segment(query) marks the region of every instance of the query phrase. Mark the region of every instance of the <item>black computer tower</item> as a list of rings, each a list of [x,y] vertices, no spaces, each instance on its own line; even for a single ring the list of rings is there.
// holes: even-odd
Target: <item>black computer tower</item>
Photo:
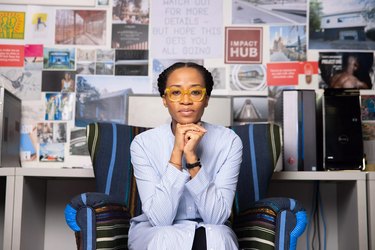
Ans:
[[[323,162],[325,170],[362,170],[364,167],[364,156],[362,132],[361,118],[360,99],[359,90],[339,89],[328,89],[324,90],[323,107]]]
[[[0,87],[0,149],[0,167],[20,167],[20,138],[21,116],[21,100],[7,90],[3,87]]]

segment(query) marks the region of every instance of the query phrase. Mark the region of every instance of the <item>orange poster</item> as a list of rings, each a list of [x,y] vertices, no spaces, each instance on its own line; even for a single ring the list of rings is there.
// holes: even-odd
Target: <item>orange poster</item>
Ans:
[[[268,86],[276,86],[299,85],[299,80],[298,75],[302,74],[306,75],[306,83],[310,83],[312,74],[318,74],[318,69],[317,62],[294,62],[290,63],[267,63],[267,82]]]
[[[22,45],[1,45],[0,43],[0,67],[22,67],[24,64],[24,46]]]
[[[25,29],[25,12],[18,12],[0,11],[0,38],[3,39],[24,39]]]

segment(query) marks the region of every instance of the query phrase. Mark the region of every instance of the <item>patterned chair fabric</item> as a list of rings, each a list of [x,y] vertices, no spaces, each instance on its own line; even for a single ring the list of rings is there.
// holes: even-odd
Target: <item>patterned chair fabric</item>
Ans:
[[[127,249],[127,237],[130,218],[141,213],[141,205],[137,191],[130,158],[130,144],[135,135],[148,129],[112,123],[94,123],[87,126],[87,135],[90,155],[93,163],[96,185],[96,193],[85,193],[77,196],[66,206],[65,213],[67,223],[76,234],[77,248],[81,250],[102,249]],[[283,198],[265,198],[270,179],[281,151],[281,132],[278,126],[267,123],[258,123],[231,127],[241,137],[244,147],[243,157],[233,209],[233,227],[238,237],[240,249],[295,249],[298,237],[302,234],[306,226],[306,213],[299,203],[293,199]]]

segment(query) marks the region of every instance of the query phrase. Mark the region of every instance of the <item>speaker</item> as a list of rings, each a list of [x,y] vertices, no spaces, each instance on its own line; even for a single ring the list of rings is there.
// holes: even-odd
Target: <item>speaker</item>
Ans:
[[[323,151],[324,163],[324,168],[327,170],[360,170],[364,169],[364,158],[362,132],[361,120],[360,97],[359,90],[345,89],[326,89],[324,92],[323,107],[323,119],[324,147]]]

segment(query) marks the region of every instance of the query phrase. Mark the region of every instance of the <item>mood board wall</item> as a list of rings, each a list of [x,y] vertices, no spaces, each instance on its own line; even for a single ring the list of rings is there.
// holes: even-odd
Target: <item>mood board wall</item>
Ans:
[[[129,111],[134,116],[134,111],[129,109],[129,96],[140,96],[143,101],[145,95],[157,95],[156,79],[162,70],[177,61],[193,61],[204,65],[212,72],[215,82],[213,95],[229,98],[232,124],[254,121],[274,120],[274,103],[284,88],[314,89],[318,92],[328,87],[361,89],[362,116],[365,146],[369,162],[375,163],[374,149],[375,135],[374,54],[374,19],[371,14],[375,4],[370,0],[214,0],[78,0],[61,2],[42,0],[18,1],[0,0],[0,83],[22,100],[21,157],[23,167],[91,167],[85,143],[85,125],[93,121],[106,121],[128,123]]]

